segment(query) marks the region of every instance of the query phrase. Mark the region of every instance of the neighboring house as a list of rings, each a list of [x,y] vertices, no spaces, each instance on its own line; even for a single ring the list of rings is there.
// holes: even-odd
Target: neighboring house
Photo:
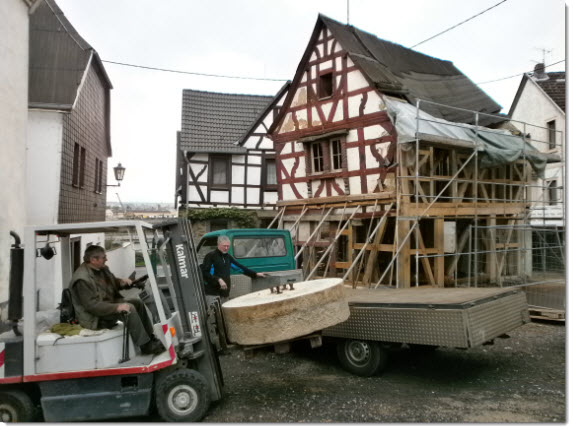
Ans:
[[[29,69],[27,163],[27,223],[33,225],[104,221],[106,206],[107,161],[111,154],[110,127],[110,91],[112,86],[99,55],[78,33],[64,15],[54,0],[42,0],[30,18],[30,52]],[[73,240],[69,254],[60,250],[57,238],[53,238],[58,258],[69,255],[72,270],[80,264],[84,249],[90,243],[104,245],[104,235],[84,235]],[[47,293],[40,292],[41,307],[52,307],[60,301],[60,290]],[[44,273],[45,279],[60,282],[61,273]]]
[[[278,207],[284,209],[282,226],[293,229],[307,277],[317,269],[333,276],[344,276],[367,285],[381,284],[408,287],[412,285],[444,286],[457,283],[463,278],[467,285],[478,281],[501,282],[502,277],[526,274],[526,255],[495,259],[499,237],[510,236],[512,244],[525,241],[513,231],[515,220],[525,215],[524,181],[530,168],[528,163],[514,162],[501,153],[497,163],[475,145],[474,139],[482,139],[465,124],[477,124],[491,128],[491,134],[511,146],[514,138],[520,140],[517,151],[521,151],[523,139],[505,131],[492,129],[501,126],[507,118],[497,115],[502,108],[450,62],[428,56],[320,15],[279,114],[269,129],[277,156]],[[490,239],[484,243],[476,241],[478,229]],[[505,236],[495,235],[496,227],[510,231]],[[501,182],[507,185],[508,193],[495,188]],[[468,255],[481,249],[493,253]],[[421,118],[427,118],[418,131],[417,124]],[[432,103],[421,102],[419,111],[416,107],[418,98]],[[358,255],[369,256],[361,260]]]
[[[274,96],[227,94],[183,89],[182,110],[182,126],[177,138],[177,197],[179,201],[179,209],[195,210],[230,208],[257,211],[259,220],[274,216],[273,209],[277,199],[277,189],[274,144],[267,136],[268,128],[276,116],[288,88],[288,83]],[[205,222],[201,228],[194,222],[196,234],[211,230],[231,227],[230,218],[217,216],[217,211],[213,211],[213,217]]]
[[[508,115],[514,122],[515,127],[519,129],[523,134],[530,135],[531,143],[541,152],[558,154],[564,162],[554,164],[546,169],[544,177],[535,179],[534,186],[530,187],[530,197],[533,210],[531,222],[535,224],[556,225],[563,226],[564,211],[565,159],[566,95],[566,72],[545,72],[545,65],[541,63],[535,66],[534,72],[524,74]]]
[[[0,319],[6,319],[5,306],[8,298],[10,247],[15,243],[8,232],[13,231],[23,240],[23,230],[26,218],[26,127],[28,115],[27,105],[28,79],[29,14],[37,7],[39,0],[1,0],[0,5],[0,153],[0,199],[2,206],[0,213]]]

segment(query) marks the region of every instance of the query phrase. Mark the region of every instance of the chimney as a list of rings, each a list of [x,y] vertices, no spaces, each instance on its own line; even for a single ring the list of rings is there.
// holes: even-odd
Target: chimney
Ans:
[[[549,79],[549,77],[545,72],[545,67],[544,63],[539,63],[535,65],[534,69],[533,78],[536,80],[545,80]]]

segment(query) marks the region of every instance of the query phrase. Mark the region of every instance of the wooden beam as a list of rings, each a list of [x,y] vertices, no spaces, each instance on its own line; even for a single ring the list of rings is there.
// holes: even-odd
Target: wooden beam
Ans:
[[[378,246],[382,240],[384,234],[386,229],[387,223],[387,218],[386,216],[378,228],[373,243],[372,242],[373,248],[370,252],[367,263],[363,276],[363,285],[367,285],[370,286],[374,265],[377,259],[378,253]]]
[[[448,266],[446,273],[447,277],[451,277],[453,273],[457,266],[457,264],[460,258],[464,248],[468,240],[470,232],[470,226],[468,226],[463,232],[458,241],[456,247],[456,252],[453,259]]]
[[[436,286],[436,284],[432,270],[431,265],[428,258],[421,258],[422,264],[427,278],[430,282],[430,284]],[[418,224],[415,229],[416,229],[416,233],[418,237],[418,241],[419,251],[427,257],[429,255],[426,250],[421,232]]]
[[[436,282],[438,287],[444,287],[444,266],[445,258],[443,257],[444,253],[444,218],[435,218],[434,221],[434,247],[436,248],[438,256],[434,258],[434,272],[436,276]]]
[[[301,206],[305,204],[308,205],[322,205],[336,203],[348,203],[348,205],[355,203],[357,204],[362,202],[380,200],[378,201],[388,200],[392,200],[396,198],[395,192],[391,191],[392,192],[387,192],[364,194],[334,196],[292,200],[285,201],[285,200],[277,202],[277,206]]]

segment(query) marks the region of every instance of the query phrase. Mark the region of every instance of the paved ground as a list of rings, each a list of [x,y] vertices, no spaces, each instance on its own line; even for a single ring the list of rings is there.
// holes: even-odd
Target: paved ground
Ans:
[[[532,322],[512,332],[509,338],[497,339],[494,345],[463,350],[440,348],[430,354],[415,353],[405,346],[392,352],[389,364],[384,373],[368,378],[358,377],[344,371],[337,362],[335,347],[327,345],[313,350],[306,344],[301,344],[292,352],[282,355],[263,351],[251,358],[246,358],[243,352],[236,350],[220,357],[225,379],[225,398],[213,404],[203,422],[219,423],[450,423],[563,423],[566,419],[565,347],[566,333],[564,324]]]

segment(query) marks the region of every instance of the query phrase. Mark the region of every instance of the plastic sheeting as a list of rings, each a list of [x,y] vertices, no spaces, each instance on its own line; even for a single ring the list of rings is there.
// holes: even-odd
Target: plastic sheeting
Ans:
[[[385,97],[384,98],[388,114],[397,132],[397,141],[407,153],[406,162],[410,166],[415,158],[413,141],[416,142],[416,135],[430,137],[432,141],[438,142],[442,140],[450,145],[471,149],[477,148],[479,155],[479,164],[481,168],[492,168],[512,163],[521,158],[525,158],[540,177],[543,177],[545,168],[549,157],[539,151],[521,136],[517,136],[506,130],[496,130],[459,123],[450,122],[433,116],[408,103]]]

